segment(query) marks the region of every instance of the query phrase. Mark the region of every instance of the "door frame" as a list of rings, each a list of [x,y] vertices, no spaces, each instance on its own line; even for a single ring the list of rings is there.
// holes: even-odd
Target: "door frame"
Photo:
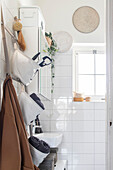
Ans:
[[[113,168],[113,126],[112,124],[110,127],[110,121],[113,124],[113,75],[112,77],[113,73],[113,1],[111,0],[106,0],[106,58],[107,76],[106,81],[107,93],[107,97],[106,95],[107,101],[107,127],[106,149],[107,156],[106,157],[106,170],[112,170]]]

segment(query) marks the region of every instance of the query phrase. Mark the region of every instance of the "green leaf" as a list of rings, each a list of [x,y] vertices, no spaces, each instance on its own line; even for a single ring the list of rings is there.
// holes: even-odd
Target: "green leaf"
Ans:
[[[43,50],[43,52],[48,52],[45,50]]]
[[[50,35],[46,32],[45,31],[45,36],[49,37],[48,36]]]

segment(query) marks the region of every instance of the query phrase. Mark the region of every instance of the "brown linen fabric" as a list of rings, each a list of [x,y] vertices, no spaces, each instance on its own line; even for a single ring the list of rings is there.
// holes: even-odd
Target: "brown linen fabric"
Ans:
[[[23,36],[22,31],[19,31],[18,38],[18,43],[19,45],[21,50],[24,51],[26,50],[26,44]]]
[[[12,83],[12,80],[10,76],[7,76],[7,77],[4,82],[3,89],[3,95],[2,106],[0,114],[0,170],[38,170],[40,169],[33,165],[32,159],[29,147],[29,145],[25,128],[21,110],[19,104],[16,93],[14,87]]]

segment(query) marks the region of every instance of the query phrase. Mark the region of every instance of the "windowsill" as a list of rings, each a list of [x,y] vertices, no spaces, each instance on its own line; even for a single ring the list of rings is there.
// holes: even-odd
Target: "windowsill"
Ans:
[[[88,95],[84,95],[83,98],[84,100],[82,101],[74,101],[74,96],[73,98],[73,102],[77,102],[82,103],[83,102],[84,103],[88,102],[93,103],[100,103],[98,102],[103,103],[107,102],[106,101],[106,97],[103,95],[99,95],[101,96],[97,95],[98,96],[95,95],[89,96],[90,97],[90,101],[86,101],[85,99],[86,97],[87,99]]]
[[[86,100],[82,101],[73,101],[73,103],[100,103],[98,102],[102,103],[105,103],[107,101],[103,100],[97,100],[93,99],[95,100],[92,99],[91,101],[84,101]]]

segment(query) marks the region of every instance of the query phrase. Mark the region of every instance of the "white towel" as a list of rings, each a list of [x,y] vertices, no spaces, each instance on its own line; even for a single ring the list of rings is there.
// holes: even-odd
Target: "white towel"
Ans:
[[[32,157],[33,161],[33,162],[37,167],[41,164],[39,163],[42,163],[44,159],[48,156],[49,153],[43,153],[38,150],[35,148],[30,144],[29,144]]]
[[[21,94],[19,96],[19,101],[23,116],[24,121],[26,125],[30,125],[30,123],[31,121],[36,119],[36,116],[40,114],[43,110],[26,92],[21,92]]]
[[[28,85],[32,80],[34,76],[35,75],[37,70],[38,70],[39,66],[37,63],[27,56],[23,54],[20,50],[16,49],[12,58],[12,74],[17,78],[19,78],[24,85]]]

